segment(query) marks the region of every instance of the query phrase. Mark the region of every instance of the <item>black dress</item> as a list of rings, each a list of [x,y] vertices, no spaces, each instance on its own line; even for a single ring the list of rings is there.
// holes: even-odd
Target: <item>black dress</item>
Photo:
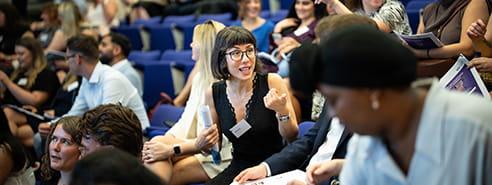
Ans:
[[[50,106],[51,102],[52,102],[58,88],[59,88],[60,84],[56,75],[55,72],[54,72],[47,68],[45,68],[40,72],[36,78],[34,83],[29,91],[42,91],[46,92],[50,95],[48,100],[42,105],[40,107],[44,108],[45,107]],[[3,104],[11,104],[19,106],[23,106],[22,105],[8,89],[5,93],[4,99],[2,103]],[[13,80],[14,83],[23,88],[24,88],[25,83],[22,83],[27,80],[27,76],[23,74],[19,74],[17,78]]]
[[[219,115],[220,131],[233,143],[233,158],[231,164],[225,170],[209,181],[205,184],[217,185],[222,184],[230,184],[235,176],[245,169],[259,164],[271,155],[280,151],[284,146],[284,142],[282,137],[279,132],[277,119],[273,110],[267,109],[264,105],[263,97],[269,92],[268,81],[268,74],[262,74],[258,73],[253,82],[253,93],[246,106],[246,113],[245,120],[253,127],[247,131],[237,139],[229,129],[233,127],[236,123],[234,109],[227,98],[225,81],[215,82],[212,87],[215,106],[218,117]]]
[[[29,91],[43,91],[49,93],[49,98],[44,104],[39,107],[41,109],[45,109],[49,108],[57,92],[57,90],[60,86],[58,79],[55,73],[46,67],[44,70],[40,72],[36,78],[34,83]],[[12,104],[21,107],[22,105],[9,90],[6,90],[4,98],[1,104]],[[33,121],[37,118],[35,118],[28,116],[26,118],[33,131],[37,132],[40,120]],[[25,82],[28,76],[21,75],[12,81],[24,89],[24,83],[19,83],[21,80]]]

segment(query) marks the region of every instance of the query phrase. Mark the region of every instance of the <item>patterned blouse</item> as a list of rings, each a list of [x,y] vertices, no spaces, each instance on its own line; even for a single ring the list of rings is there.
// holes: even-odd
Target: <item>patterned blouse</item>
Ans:
[[[402,3],[398,1],[394,0],[387,0],[380,8],[377,12],[371,13],[367,13],[362,9],[358,9],[354,12],[360,14],[373,18],[380,20],[389,26],[393,31],[401,34],[408,35],[413,34],[409,24],[409,19],[407,15],[406,11]]]

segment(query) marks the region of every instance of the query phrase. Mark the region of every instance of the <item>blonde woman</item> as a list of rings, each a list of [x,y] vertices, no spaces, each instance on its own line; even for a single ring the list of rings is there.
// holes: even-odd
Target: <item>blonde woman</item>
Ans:
[[[195,27],[193,41],[191,45],[193,52],[192,58],[197,61],[195,68],[196,73],[192,78],[192,82],[190,98],[183,114],[179,121],[163,136],[157,136],[150,141],[144,144],[143,155],[143,160],[150,169],[170,184],[176,185],[181,184],[201,183],[214,177],[226,167],[231,159],[231,145],[227,142],[223,142],[221,155],[222,161],[220,165],[215,165],[211,156],[202,155],[200,151],[207,150],[211,146],[210,142],[204,137],[205,133],[209,133],[212,129],[204,130],[204,124],[198,116],[196,112],[200,106],[205,104],[205,91],[215,81],[211,71],[210,63],[211,55],[217,32],[224,28],[223,24],[213,21],[208,21]],[[173,150],[173,145],[180,148],[181,153],[177,158]]]
[[[75,3],[71,2],[64,2],[59,5],[58,10],[58,14],[61,24],[60,29],[56,31],[51,42],[49,44],[45,51],[46,52],[51,50],[60,51],[64,50],[66,46],[67,39],[71,37],[81,33],[81,28],[84,20],[82,15],[79,9]],[[85,31],[84,30],[84,34],[91,34],[89,30]]]
[[[86,0],[87,4],[87,8],[85,13],[85,17],[88,23],[93,26],[97,26],[98,28],[99,35],[107,35],[110,31],[110,26],[119,26],[119,21],[117,17],[116,17],[119,11],[119,0]],[[125,10],[120,10],[123,11]]]
[[[40,44],[36,39],[30,37],[20,39],[15,46],[15,51],[18,56],[19,66],[12,74],[9,78],[4,72],[0,71],[0,82],[5,87],[5,91],[3,95],[2,104],[11,104],[19,106],[26,105],[30,105],[38,107],[47,107],[50,103],[56,92],[59,86],[59,82],[55,73],[48,68],[47,67],[47,63]],[[21,131],[25,129],[30,130],[29,125],[21,125],[15,124],[21,122],[22,117],[18,116],[20,113],[8,107],[3,108],[8,119],[12,133],[20,139],[32,138],[33,133],[32,129],[27,136],[19,133],[26,133]],[[32,145],[32,142],[28,142],[27,145]],[[36,125],[33,129],[37,129]]]

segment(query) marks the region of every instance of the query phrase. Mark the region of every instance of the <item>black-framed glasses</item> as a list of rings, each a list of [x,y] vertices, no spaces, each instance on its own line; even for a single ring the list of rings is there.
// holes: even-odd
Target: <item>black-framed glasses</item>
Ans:
[[[229,55],[231,60],[238,61],[242,60],[245,53],[246,57],[250,58],[254,56],[256,56],[256,52],[257,52],[256,48],[250,48],[244,51],[238,50],[232,51],[230,52],[225,54],[225,55]]]
[[[74,56],[79,55],[77,53],[73,53],[71,54],[66,56],[65,59],[67,61],[71,58],[76,57]]]

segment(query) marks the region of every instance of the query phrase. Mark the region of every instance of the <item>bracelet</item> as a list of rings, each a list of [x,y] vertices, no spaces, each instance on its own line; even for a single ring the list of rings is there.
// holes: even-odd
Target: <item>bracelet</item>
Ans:
[[[276,116],[279,121],[282,122],[288,121],[290,118],[290,114],[289,114],[285,116],[279,116],[277,112],[276,115]]]
[[[430,54],[430,49],[427,49],[426,52],[427,58],[431,59],[429,58],[431,58],[429,52]]]

